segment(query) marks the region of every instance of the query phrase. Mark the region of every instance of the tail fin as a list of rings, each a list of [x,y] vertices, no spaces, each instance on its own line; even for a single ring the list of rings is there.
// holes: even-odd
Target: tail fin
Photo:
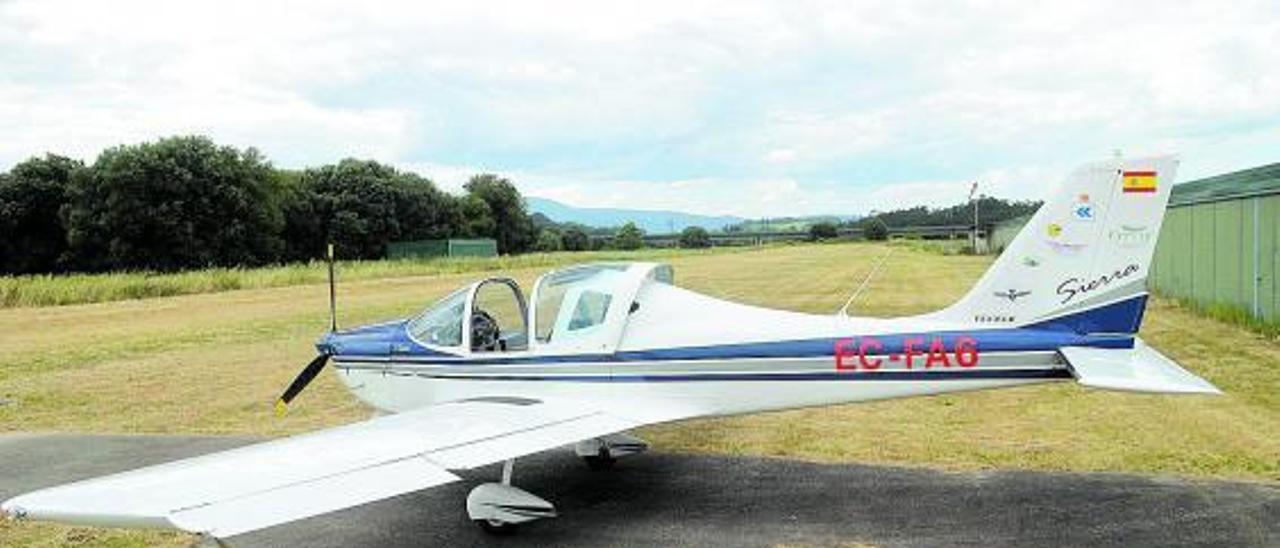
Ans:
[[[958,302],[932,316],[938,319],[967,323],[1037,326],[1087,333],[1136,333],[1146,304],[1146,280],[1177,167],[1174,156],[1135,159],[1118,159],[1086,165],[1076,169],[1042,206],[970,292]]]

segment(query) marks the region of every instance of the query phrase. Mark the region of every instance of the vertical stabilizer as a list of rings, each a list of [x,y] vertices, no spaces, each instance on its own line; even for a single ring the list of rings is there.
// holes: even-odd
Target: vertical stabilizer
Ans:
[[[1136,333],[1146,304],[1146,281],[1178,162],[1170,156],[1135,159],[1118,159],[1086,165],[1075,170],[1055,191],[968,294],[953,305],[931,316],[937,319],[990,326],[1022,326],[1033,325],[1091,333]]]

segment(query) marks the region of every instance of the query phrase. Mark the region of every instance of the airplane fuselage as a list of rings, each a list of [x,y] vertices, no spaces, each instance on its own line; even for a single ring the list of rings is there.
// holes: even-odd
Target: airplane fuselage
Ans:
[[[458,356],[407,347],[412,341],[388,343],[402,351],[367,354],[337,353],[332,364],[348,388],[363,401],[384,412],[399,412],[447,401],[516,394],[532,398],[563,396],[606,402],[623,393],[629,401],[650,397],[664,407],[685,405],[692,416],[725,415],[1024,385],[1072,378],[1056,349],[1062,346],[1129,348],[1134,344],[1132,335],[1080,335],[1051,323],[1025,328],[906,330],[907,326],[929,324],[925,319],[880,320],[809,315],[812,330],[823,336],[774,341],[692,344],[687,339],[680,346],[640,347],[623,342],[613,353],[545,354],[525,352],[496,352]],[[393,333],[404,325],[394,322],[380,327]],[[796,313],[783,312],[794,325]]]

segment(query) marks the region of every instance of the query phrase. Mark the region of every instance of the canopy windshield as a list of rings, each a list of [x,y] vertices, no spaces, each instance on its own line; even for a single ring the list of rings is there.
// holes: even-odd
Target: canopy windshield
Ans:
[[[460,346],[463,341],[463,321],[466,310],[467,288],[457,290],[431,306],[419,316],[411,320],[408,325],[408,332],[417,341],[428,345],[449,347]]]

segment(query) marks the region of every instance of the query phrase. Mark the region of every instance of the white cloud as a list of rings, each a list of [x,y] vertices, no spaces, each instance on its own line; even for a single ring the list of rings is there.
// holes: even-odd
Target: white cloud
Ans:
[[[91,159],[102,147],[178,133],[204,133],[229,144],[258,147],[279,164],[300,167],[357,155],[412,167],[454,189],[474,170],[506,173],[533,193],[574,203],[762,215],[865,211],[898,205],[954,203],[968,181],[978,179],[993,194],[1032,199],[1074,163],[1109,155],[1112,149],[1184,152],[1184,174],[1205,175],[1274,160],[1280,147],[1280,66],[1273,61],[1280,38],[1280,6],[1271,0],[1164,2],[943,2],[610,2],[361,3],[339,2],[108,2],[43,0],[0,2],[0,167],[50,149]]]

